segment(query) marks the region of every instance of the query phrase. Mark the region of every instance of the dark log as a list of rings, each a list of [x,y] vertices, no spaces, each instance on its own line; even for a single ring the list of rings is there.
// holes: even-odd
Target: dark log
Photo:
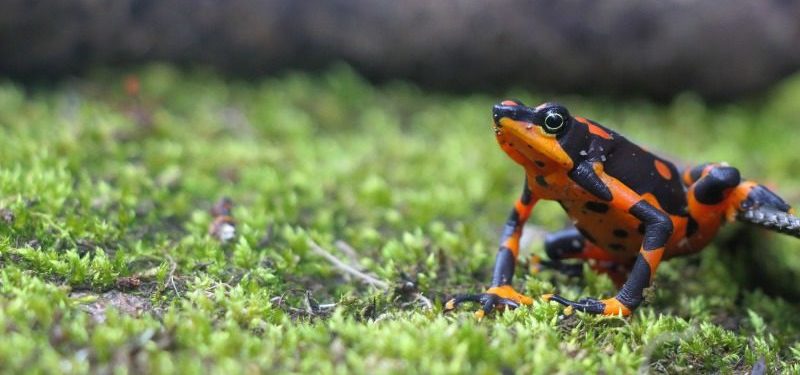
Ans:
[[[84,0],[6,0],[0,3],[0,74],[23,78],[56,77],[83,71],[94,66],[158,60],[184,64],[207,64],[234,75],[251,76],[291,69],[321,69],[336,61],[346,61],[372,80],[410,79],[426,86],[454,90],[496,90],[512,86],[531,87],[551,92],[597,92],[666,98],[690,89],[709,99],[730,99],[757,92],[800,69],[800,0],[733,0],[724,2],[694,1],[495,0],[491,1],[435,0],[378,1],[374,0]]]

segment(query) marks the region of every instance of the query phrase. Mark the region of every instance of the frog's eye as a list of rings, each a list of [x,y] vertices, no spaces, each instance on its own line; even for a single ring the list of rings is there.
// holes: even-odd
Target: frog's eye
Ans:
[[[545,118],[543,127],[546,132],[552,134],[558,133],[564,126],[565,122],[564,116],[557,112],[552,111],[548,112]]]

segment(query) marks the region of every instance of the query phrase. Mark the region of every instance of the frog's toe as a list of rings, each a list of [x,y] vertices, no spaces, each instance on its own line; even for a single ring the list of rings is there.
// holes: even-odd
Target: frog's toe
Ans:
[[[489,288],[486,292],[488,294],[493,294],[499,296],[501,299],[513,301],[518,305],[530,305],[533,303],[533,299],[518,292],[510,285],[503,285]]]
[[[584,298],[577,301],[573,301],[556,294],[551,295],[545,295],[541,297],[546,301],[554,301],[566,306],[565,312],[568,316],[574,310],[595,314],[614,316],[619,315],[628,316],[632,313],[632,309],[624,305],[616,298],[610,298],[602,300],[598,300],[593,298]]]
[[[465,294],[461,295],[457,295],[453,298],[447,301],[444,307],[444,311],[447,312],[454,310],[460,305],[466,302],[473,302],[477,303],[480,302],[481,294]]]
[[[591,313],[597,314],[601,314],[604,310],[605,307],[601,301],[595,299],[589,298],[585,298],[578,301],[573,301],[565,298],[557,294],[547,296],[549,297],[545,299],[549,301],[554,301],[575,310]]]
[[[502,308],[516,308],[523,304],[516,300],[493,293],[487,291],[487,293],[458,295],[447,302],[444,307],[444,312],[448,312],[456,309],[460,305],[467,302],[478,303],[482,308],[475,313],[476,317],[480,319],[489,314],[495,309]]]

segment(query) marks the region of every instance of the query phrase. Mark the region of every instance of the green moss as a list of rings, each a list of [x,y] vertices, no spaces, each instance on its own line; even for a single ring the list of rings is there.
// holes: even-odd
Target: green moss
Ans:
[[[497,99],[478,95],[463,97],[432,94],[401,82],[376,88],[343,67],[318,76],[295,74],[253,82],[227,82],[208,72],[185,73],[166,66],[152,66],[133,72],[141,82],[141,98],[132,98],[122,91],[124,74],[103,71],[90,78],[45,88],[23,88],[9,82],[0,84],[0,342],[0,363],[6,371],[76,372],[99,371],[132,372],[448,373],[655,372],[746,372],[762,358],[771,370],[788,372],[800,369],[799,321],[795,305],[752,289],[766,273],[773,284],[798,277],[797,240],[755,241],[742,250],[752,258],[727,257],[740,232],[728,229],[716,245],[698,256],[664,263],[647,300],[632,319],[561,315],[559,306],[540,304],[476,321],[468,309],[442,316],[441,299],[451,293],[480,291],[487,286],[499,229],[521,183],[522,173],[496,146],[489,124],[489,106]],[[758,101],[710,107],[692,95],[683,95],[667,105],[574,96],[558,98],[576,112],[611,126],[644,145],[686,161],[724,160],[739,167],[747,177],[775,184],[791,202],[800,202],[800,155],[795,152],[800,134],[800,76],[792,78]],[[518,271],[517,286],[532,296],[557,290],[568,297],[603,296],[614,292],[611,281],[588,271],[583,281],[546,273],[531,278]],[[237,238],[223,245],[209,235],[210,207],[222,196],[233,198]],[[384,292],[342,273],[319,255],[312,244],[398,288]],[[549,230],[559,229],[565,221],[557,205],[538,206],[531,222]],[[516,92],[526,102],[542,101],[536,93]],[[427,311],[416,297],[417,290],[434,303]]]

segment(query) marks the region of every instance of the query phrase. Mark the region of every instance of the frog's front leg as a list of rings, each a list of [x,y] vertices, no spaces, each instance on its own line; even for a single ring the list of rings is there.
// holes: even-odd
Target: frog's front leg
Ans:
[[[598,300],[591,298],[584,298],[577,301],[572,301],[558,295],[550,295],[543,297],[547,300],[552,300],[577,310],[591,313],[609,315],[629,315],[643,301],[643,290],[650,285],[663,255],[665,246],[673,231],[673,224],[668,214],[652,205],[631,189],[612,177],[605,175],[601,180],[613,192],[609,204],[630,214],[641,222],[644,226],[643,242],[629,277],[615,297],[602,300]]]
[[[521,195],[510,213],[502,234],[499,248],[496,257],[491,287],[484,293],[468,295],[459,295],[447,302],[445,306],[445,311],[453,310],[460,304],[464,302],[478,302],[483,308],[475,313],[480,318],[499,306],[508,306],[514,308],[519,306],[532,304],[532,299],[515,291],[511,284],[519,251],[519,244],[524,225],[538,199],[533,196],[526,177]]]

